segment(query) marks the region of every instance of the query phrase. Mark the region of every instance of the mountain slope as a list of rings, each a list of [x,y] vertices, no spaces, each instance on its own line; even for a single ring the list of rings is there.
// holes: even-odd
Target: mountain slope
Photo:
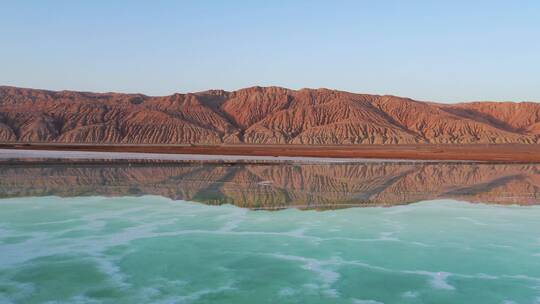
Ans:
[[[449,143],[462,144],[485,143],[540,143],[540,103],[510,103],[480,102],[451,105],[423,102],[401,97],[358,94],[325,89],[312,89],[292,90],[276,87],[254,87],[231,92],[217,90],[160,97],[152,97],[139,94],[98,93],[64,91],[60,92],[0,86],[0,142],[102,143],[159,144],[210,144],[233,143],[278,144],[396,144]]]

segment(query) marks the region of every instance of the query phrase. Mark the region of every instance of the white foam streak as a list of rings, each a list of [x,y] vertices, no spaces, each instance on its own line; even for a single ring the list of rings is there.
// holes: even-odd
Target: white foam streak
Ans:
[[[331,297],[338,297],[339,293],[335,289],[331,288],[334,283],[340,278],[340,274],[333,270],[326,268],[330,265],[334,265],[336,264],[335,260],[329,260],[325,261],[312,258],[309,258],[298,256],[279,254],[272,254],[269,256],[283,260],[301,262],[303,269],[310,271],[316,274],[321,282],[320,289],[322,289],[324,295]]]

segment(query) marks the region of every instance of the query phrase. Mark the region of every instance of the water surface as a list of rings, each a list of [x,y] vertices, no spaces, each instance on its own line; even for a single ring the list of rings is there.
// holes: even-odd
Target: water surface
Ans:
[[[0,299],[0,303],[384,303],[539,303],[540,295],[540,208],[537,204],[537,165],[411,164],[226,166],[214,165],[110,165],[0,166]]]

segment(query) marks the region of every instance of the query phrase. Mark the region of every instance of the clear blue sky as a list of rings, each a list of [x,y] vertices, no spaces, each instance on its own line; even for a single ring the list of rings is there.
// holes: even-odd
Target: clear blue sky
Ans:
[[[448,102],[472,100],[525,100],[540,101],[540,1],[452,1],[279,1],[202,1],[34,1],[0,0],[0,84],[36,88],[131,92],[159,95],[219,88],[230,90],[256,85],[274,85],[292,88],[325,87],[355,92],[399,95],[424,100]]]

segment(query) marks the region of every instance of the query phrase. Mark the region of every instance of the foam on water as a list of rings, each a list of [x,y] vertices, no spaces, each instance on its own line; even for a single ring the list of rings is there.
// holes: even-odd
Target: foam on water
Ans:
[[[386,303],[535,303],[540,295],[540,266],[538,262],[538,248],[540,233],[540,208],[528,208],[474,205],[453,201],[435,201],[392,208],[356,208],[326,212],[293,210],[273,211],[251,211],[227,205],[217,207],[182,201],[173,201],[156,196],[118,198],[92,197],[79,198],[35,197],[0,200],[0,303],[251,303],[258,302],[361,303],[367,304]]]

